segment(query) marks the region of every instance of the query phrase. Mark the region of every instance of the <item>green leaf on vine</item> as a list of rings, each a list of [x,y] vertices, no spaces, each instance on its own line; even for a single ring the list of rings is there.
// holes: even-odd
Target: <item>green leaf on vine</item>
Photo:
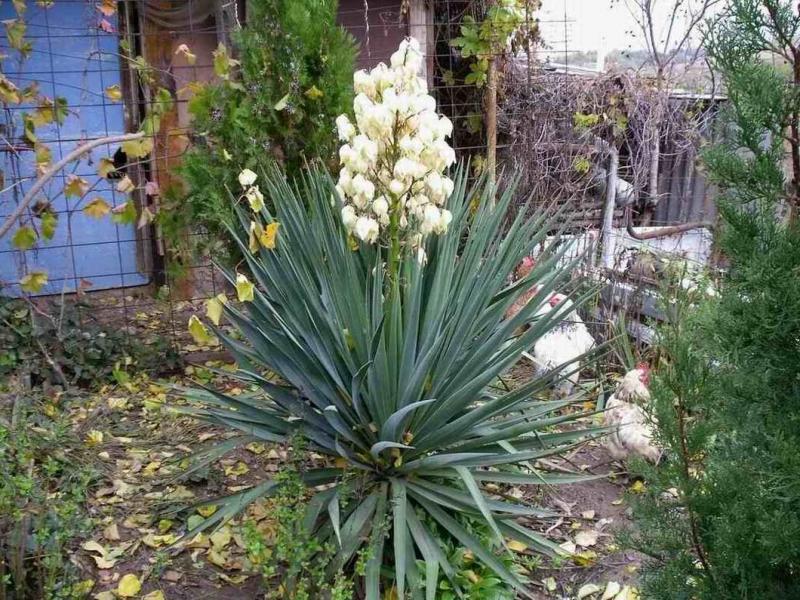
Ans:
[[[53,237],[58,223],[58,218],[56,214],[51,211],[47,211],[42,214],[41,219],[41,231],[43,238],[50,241]]]
[[[118,192],[123,193],[129,193],[135,190],[135,185],[128,175],[125,175],[118,183],[116,188]]]
[[[24,103],[33,103],[38,101],[40,91],[38,82],[33,82],[24,88],[23,87],[20,97],[20,101]]]
[[[75,175],[69,175],[67,178],[67,183],[64,188],[64,193],[67,198],[74,196],[79,198],[85,195],[89,189],[89,183],[84,179]]]
[[[152,113],[160,116],[170,110],[173,104],[173,99],[168,89],[161,87],[154,92],[151,108]]]
[[[28,143],[35,144],[38,140],[35,131],[35,122],[33,116],[29,113],[24,113],[22,116],[23,121],[24,137]]]
[[[128,201],[123,204],[114,208],[111,216],[113,222],[118,224],[125,225],[133,224],[136,220],[136,209],[133,201]]]
[[[34,146],[37,169],[42,170],[46,169],[52,159],[52,153],[50,148],[47,144],[36,143]]]
[[[35,244],[37,237],[33,228],[29,226],[23,226],[16,230],[12,238],[12,243],[14,247],[20,250],[28,250]]]
[[[110,86],[106,87],[105,92],[106,96],[113,102],[119,102],[122,98],[122,93],[119,85],[115,84]]]
[[[103,198],[97,197],[88,203],[83,209],[84,214],[92,218],[99,219],[108,214],[111,210],[107,202]]]
[[[20,285],[22,290],[29,293],[34,293],[39,291],[47,284],[48,280],[47,272],[43,271],[32,271],[23,277],[20,281]]]
[[[35,126],[38,127],[55,122],[62,124],[68,113],[66,99],[58,96],[54,101],[44,96],[38,99],[39,105],[34,112],[31,118]]]
[[[227,49],[224,44],[220,42],[216,50],[213,51],[213,64],[215,74],[224,80],[228,80],[230,78],[231,68],[239,64],[239,62],[229,57]]]
[[[107,157],[104,157],[99,160],[98,169],[98,173],[100,177],[106,178],[110,174],[117,170],[112,159]]]
[[[55,99],[53,107],[53,113],[55,121],[59,124],[63,124],[64,121],[69,112],[68,109],[67,99],[63,97],[57,96]]]
[[[153,139],[145,137],[140,139],[127,141],[121,145],[122,150],[129,158],[134,159],[144,158],[149,155],[153,148]]]
[[[187,44],[180,44],[177,48],[174,55],[180,55],[184,56],[188,64],[192,67],[196,62],[196,55],[192,53],[190,49]]]
[[[5,25],[7,38],[9,42],[10,47],[23,53],[25,43],[24,36],[27,28],[25,22],[20,19],[4,20],[3,23]]]
[[[142,122],[140,131],[144,132],[146,136],[152,136],[158,133],[160,129],[160,118],[158,114],[152,113],[146,116]]]
[[[0,72],[0,102],[7,104],[19,104],[21,100],[19,89]]]

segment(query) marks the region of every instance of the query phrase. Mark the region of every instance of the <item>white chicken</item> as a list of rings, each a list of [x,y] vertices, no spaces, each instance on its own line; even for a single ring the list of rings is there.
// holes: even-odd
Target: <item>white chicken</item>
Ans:
[[[536,341],[530,353],[523,354],[534,363],[536,376],[541,376],[557,368],[561,365],[566,365],[561,370],[562,377],[556,385],[554,392],[557,397],[569,396],[578,381],[580,366],[579,357],[591,350],[595,345],[595,341],[589,332],[585,324],[575,309],[570,310],[572,303],[564,294],[553,294],[537,311],[536,316],[541,317],[554,310],[565,311],[563,319],[558,324]],[[510,318],[517,314],[541,290],[541,286],[535,285],[515,302],[507,311],[506,317]],[[527,256],[515,270],[515,276],[518,280],[528,275],[535,265],[535,261]]]
[[[566,365],[561,370],[562,377],[555,386],[555,396],[565,397],[571,394],[579,379],[580,365],[579,358],[591,350],[595,345],[595,341],[577,311],[572,307],[572,303],[564,294],[553,294],[539,310],[536,315],[544,315],[554,310],[567,310],[561,322],[537,340],[532,349],[532,357],[537,375],[543,375],[562,365]]]
[[[642,406],[650,400],[649,386],[649,366],[645,363],[640,363],[635,369],[628,372],[606,403],[604,418],[605,425],[615,429],[603,440],[611,456],[616,460],[622,460],[638,455],[652,463],[657,463],[663,451],[653,442],[653,421],[649,419]]]

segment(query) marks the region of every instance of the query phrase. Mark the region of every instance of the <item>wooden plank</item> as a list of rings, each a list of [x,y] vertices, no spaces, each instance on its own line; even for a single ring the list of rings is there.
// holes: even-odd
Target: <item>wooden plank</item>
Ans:
[[[431,37],[433,25],[432,18],[432,12],[428,7],[426,0],[410,0],[408,12],[408,34],[419,42],[422,53],[425,59],[423,62],[423,71],[422,76],[428,83],[429,88],[433,86],[433,45],[431,42]]]

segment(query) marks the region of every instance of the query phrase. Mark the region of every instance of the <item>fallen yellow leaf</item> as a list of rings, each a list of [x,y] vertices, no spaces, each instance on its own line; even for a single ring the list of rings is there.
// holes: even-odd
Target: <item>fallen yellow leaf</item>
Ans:
[[[221,550],[229,544],[232,538],[232,534],[229,527],[222,527],[209,536],[209,539],[214,549]]]
[[[120,540],[120,536],[117,524],[116,523],[112,523],[103,530],[103,537],[110,541],[116,541]]]
[[[214,548],[207,551],[207,559],[213,564],[222,568],[224,568],[227,561],[227,557],[223,554],[219,552]]]
[[[265,450],[265,444],[260,442],[252,442],[244,446],[247,450],[257,455],[262,454]]]
[[[138,594],[141,589],[141,583],[136,575],[130,573],[123,576],[120,580],[117,589],[117,595],[124,598],[132,597]]]
[[[575,536],[575,543],[580,546],[585,547],[596,545],[598,538],[598,532],[594,530],[583,530],[578,532]]]
[[[641,480],[637,480],[634,484],[630,486],[629,491],[636,494],[640,494],[646,491],[646,487]]]
[[[104,439],[104,435],[103,432],[96,430],[92,430],[87,433],[86,438],[86,443],[91,446],[97,445],[102,443]]]
[[[93,588],[95,584],[95,580],[87,579],[73,585],[71,591],[73,595],[78,595],[75,597],[83,597],[89,593]]]
[[[590,566],[596,562],[597,558],[597,553],[590,550],[586,550],[581,552],[573,554],[572,558],[576,565],[585,567]]]
[[[158,548],[162,546],[170,545],[177,541],[179,536],[175,534],[171,534],[157,535],[150,533],[141,538],[142,543],[152,548]]]
[[[611,600],[616,597],[619,592],[621,591],[621,587],[619,583],[615,581],[609,581],[607,584],[602,596],[600,600]]]
[[[601,589],[598,585],[589,583],[591,584],[585,584],[579,588],[576,598],[577,600],[581,600],[595,594],[600,593]]]
[[[158,523],[158,529],[160,533],[164,534],[171,529],[174,523],[171,519],[161,519]]]
[[[234,477],[245,474],[249,471],[249,467],[242,461],[238,461],[235,465],[231,465],[225,468],[225,474],[229,476],[234,476]]]
[[[207,518],[213,515],[218,509],[217,505],[210,504],[212,505],[208,505],[202,506],[197,508],[197,513],[203,517]]]

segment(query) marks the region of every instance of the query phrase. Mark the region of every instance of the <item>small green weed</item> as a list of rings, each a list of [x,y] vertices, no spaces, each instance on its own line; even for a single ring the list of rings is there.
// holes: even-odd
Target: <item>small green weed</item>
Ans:
[[[349,600],[354,596],[352,579],[345,578],[341,570],[331,578],[329,570],[336,551],[332,543],[320,544],[305,526],[307,486],[301,481],[297,468],[289,467],[275,475],[281,489],[269,502],[271,518],[259,525],[249,520],[244,527],[246,544],[248,555],[254,566],[258,567],[268,587],[266,598],[301,600],[324,598],[332,600]]]

